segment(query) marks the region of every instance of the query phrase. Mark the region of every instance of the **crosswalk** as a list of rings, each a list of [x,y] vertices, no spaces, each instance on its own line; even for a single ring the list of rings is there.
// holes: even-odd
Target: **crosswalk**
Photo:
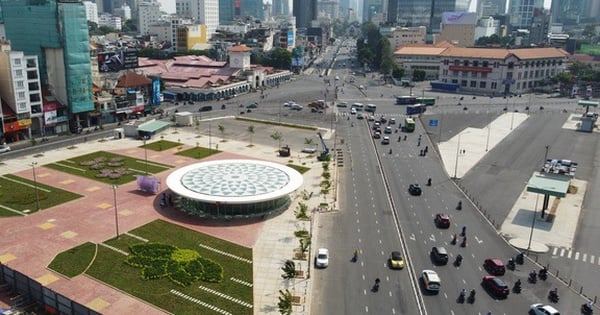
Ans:
[[[556,247],[552,249],[552,256],[564,257],[575,261],[579,261],[596,265],[600,265],[600,255],[598,256],[586,253],[582,253],[578,251],[568,250],[568,249]]]

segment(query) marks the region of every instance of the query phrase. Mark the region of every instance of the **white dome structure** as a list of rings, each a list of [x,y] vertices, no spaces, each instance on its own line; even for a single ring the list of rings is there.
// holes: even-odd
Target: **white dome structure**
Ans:
[[[178,203],[181,210],[190,214],[201,217],[224,218],[245,218],[261,216],[283,210],[289,206],[290,201],[289,194],[299,188],[303,182],[303,176],[294,169],[280,164],[256,160],[233,159],[231,160],[221,160],[197,163],[179,169],[170,174],[167,179],[167,185],[178,197]]]

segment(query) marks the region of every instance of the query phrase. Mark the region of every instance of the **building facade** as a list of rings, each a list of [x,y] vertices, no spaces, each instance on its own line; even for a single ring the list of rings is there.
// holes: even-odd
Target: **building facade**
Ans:
[[[191,18],[197,23],[206,25],[207,35],[210,39],[219,25],[219,4],[218,0],[176,0],[176,14],[181,17]]]
[[[477,23],[477,15],[473,12],[443,12],[442,21],[440,34],[436,38],[436,42],[441,41],[449,41],[453,46],[468,47],[474,46],[475,30]]]
[[[57,101],[56,109],[48,109],[44,101],[44,115],[53,111],[56,117],[49,121],[34,120],[32,129],[48,132],[63,133],[75,130],[87,117],[94,110],[88,27],[85,6],[80,2],[64,2],[48,1],[33,3],[13,1],[0,3],[6,32],[7,39],[11,41],[12,50],[20,51],[29,56],[37,56],[39,63],[39,75],[42,87],[46,91]]]
[[[398,21],[398,17],[399,1],[401,0],[385,0],[383,1],[388,1],[387,4],[387,23],[392,26],[396,25]]]
[[[544,0],[510,0],[510,4],[508,12],[510,16],[510,24],[512,30],[521,29],[529,29],[531,25],[533,20],[534,12],[537,9],[543,9]]]
[[[514,93],[518,94],[530,91],[539,85],[541,81],[551,78],[567,69],[569,61],[569,55],[565,50],[553,48],[495,49],[450,47],[440,54],[441,65],[439,78],[441,82],[458,84],[461,91],[487,95],[498,95]]]
[[[392,49],[397,49],[401,47],[406,45],[419,44],[426,44],[427,31],[425,26],[420,26],[418,27],[384,27],[380,28],[382,35],[386,36],[390,42]]]
[[[398,19],[399,24],[403,26],[427,26],[430,33],[439,33],[441,21],[443,12],[465,12],[468,10],[469,0],[438,0],[434,1],[418,0],[407,0],[400,2],[400,5]]]
[[[420,70],[425,71],[427,79],[434,80],[438,78],[440,72],[441,62],[440,63],[441,54],[449,47],[437,47],[433,45],[406,45],[408,46],[401,47],[393,53],[398,65],[404,69],[407,75],[411,76],[414,70]]]
[[[98,24],[98,7],[96,3],[89,1],[83,1],[84,6],[86,11],[86,16],[88,21]]]
[[[143,2],[139,4],[138,11],[138,32],[142,35],[150,35],[149,29],[150,25],[154,24],[160,21],[161,18],[160,5],[158,2]]]
[[[311,26],[311,22],[317,18],[317,0],[293,0],[293,14],[296,18],[296,28],[307,28]]]
[[[287,0],[273,0],[272,9],[272,16],[276,16],[289,15],[290,13],[289,5],[289,1]]]
[[[506,4],[507,4],[506,0],[478,0],[477,7],[476,11],[479,17],[491,16],[498,15],[502,15],[506,13]]]

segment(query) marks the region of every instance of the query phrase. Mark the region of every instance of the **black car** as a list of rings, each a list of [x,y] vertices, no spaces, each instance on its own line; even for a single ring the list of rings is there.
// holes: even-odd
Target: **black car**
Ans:
[[[201,112],[212,111],[213,107],[210,105],[205,105],[207,106],[203,106],[199,108],[199,112]]]
[[[420,187],[419,184],[410,184],[408,190],[411,195],[421,195],[422,192]]]
[[[445,265],[448,263],[448,254],[445,248],[441,247],[437,246],[439,247],[433,247],[431,251],[431,256],[433,260],[436,264]]]

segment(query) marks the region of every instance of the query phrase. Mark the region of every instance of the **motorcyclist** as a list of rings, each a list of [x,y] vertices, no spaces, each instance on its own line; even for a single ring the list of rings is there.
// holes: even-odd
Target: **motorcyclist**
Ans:
[[[392,154],[392,149],[390,147],[389,152],[389,154]]]
[[[378,278],[375,279],[374,289],[376,292],[379,288],[380,282],[380,279]]]
[[[466,234],[466,226],[463,226],[462,229],[461,235],[465,236]]]
[[[432,179],[430,178],[428,178],[427,182],[427,186],[431,186],[431,183]]]
[[[462,201],[459,201],[457,207],[458,210],[461,210],[462,208]]]
[[[464,247],[466,246],[467,238],[466,236],[463,236],[463,240],[462,241],[461,246]]]
[[[547,275],[547,269],[545,266],[540,270],[539,274],[540,278],[545,279]]]
[[[470,299],[474,299],[476,294],[475,288],[474,290],[473,288],[470,292],[470,296],[469,297]]]
[[[456,232],[453,236],[453,240],[452,241],[454,245],[457,241],[457,236]]]
[[[535,282],[536,280],[537,274],[535,270],[532,270],[529,275],[529,278],[531,282]]]
[[[463,299],[464,299],[466,294],[466,290],[463,288],[460,293],[460,298]]]
[[[513,258],[511,256],[508,261],[507,265],[509,269],[513,269],[515,267],[515,263]]]
[[[462,255],[459,254],[456,259],[458,264],[460,264],[462,261]]]
[[[359,253],[358,249],[355,249],[353,255],[353,260],[356,261],[357,261],[358,257],[358,253]]]

